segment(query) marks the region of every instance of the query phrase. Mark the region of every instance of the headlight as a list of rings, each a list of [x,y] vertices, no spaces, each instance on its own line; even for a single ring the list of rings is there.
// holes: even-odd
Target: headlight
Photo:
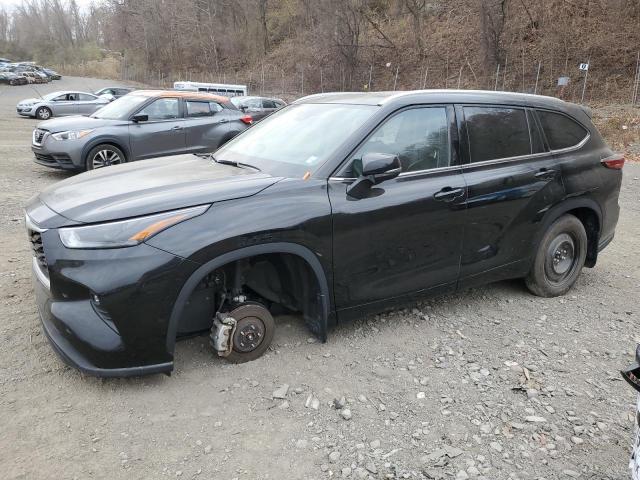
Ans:
[[[59,235],[62,242],[67,248],[82,249],[94,249],[127,247],[137,245],[166,229],[181,222],[202,214],[208,209],[209,205],[195,207],[125,220],[92,225],[60,228]]]
[[[70,131],[66,131],[53,134],[52,137],[57,140],[74,140],[79,139],[91,133],[94,129],[87,129],[89,130]]]

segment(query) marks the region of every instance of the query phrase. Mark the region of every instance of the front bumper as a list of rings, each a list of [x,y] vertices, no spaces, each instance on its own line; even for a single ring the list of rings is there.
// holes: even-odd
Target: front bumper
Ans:
[[[84,143],[76,141],[57,141],[53,139],[49,133],[47,133],[40,144],[33,143],[31,148],[34,155],[34,162],[41,165],[56,169],[71,170],[82,170],[82,150]]]
[[[33,107],[28,107],[16,106],[16,111],[19,115],[23,116],[34,117],[35,115],[35,108]]]
[[[196,265],[179,257],[145,244],[133,247],[104,250],[77,250],[65,248],[61,243],[56,228],[41,228],[42,224],[38,227],[45,258],[33,262],[33,280],[35,296],[43,330],[53,348],[65,363],[91,375],[113,377],[120,377],[172,372],[173,367],[173,351],[167,338],[169,321],[172,309],[180,289]],[[32,229],[35,222],[27,219],[27,227]]]
[[[63,304],[52,302],[47,288],[40,280],[35,266],[33,281],[38,310],[43,330],[53,349],[64,363],[89,375],[103,377],[119,377],[138,376],[159,373],[170,373],[173,369],[173,361],[148,365],[117,367],[112,366],[117,359],[112,356],[116,352],[121,352],[125,350],[122,338],[109,328],[95,312],[88,301]]]

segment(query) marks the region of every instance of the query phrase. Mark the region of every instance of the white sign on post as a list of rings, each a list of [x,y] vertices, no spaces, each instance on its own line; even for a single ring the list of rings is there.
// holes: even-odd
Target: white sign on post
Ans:
[[[581,63],[579,66],[579,70],[584,71],[588,71],[589,69],[589,63]]]

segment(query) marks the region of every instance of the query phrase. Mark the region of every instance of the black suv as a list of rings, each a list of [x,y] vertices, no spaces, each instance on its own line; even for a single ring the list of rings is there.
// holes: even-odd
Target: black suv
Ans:
[[[523,278],[534,295],[559,296],[570,290],[584,266],[594,267],[600,251],[612,240],[619,213],[618,200],[624,159],[611,151],[592,124],[588,110],[556,99],[530,95],[466,91],[420,91],[416,92],[322,94],[305,97],[245,131],[210,156],[189,155],[127,164],[79,175],[51,186],[29,202],[25,217],[32,246],[37,301],[45,332],[56,350],[70,364],[93,375],[120,376],[172,371],[176,338],[209,331],[214,351],[235,362],[252,360],[267,350],[275,329],[272,313],[286,310],[299,312],[311,330],[324,342],[330,326],[416,298],[510,278]]]

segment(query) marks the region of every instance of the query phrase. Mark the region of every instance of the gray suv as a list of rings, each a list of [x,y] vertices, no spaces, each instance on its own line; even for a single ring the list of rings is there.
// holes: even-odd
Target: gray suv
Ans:
[[[32,148],[35,155],[35,162],[48,167],[71,170],[90,170],[115,164],[155,157],[187,153],[205,153],[214,151],[220,146],[248,127],[253,121],[252,117],[238,110],[227,98],[207,93],[191,92],[140,90],[117,99],[89,117],[78,117],[48,120],[39,124],[33,133]]]
[[[250,96],[237,96],[231,98],[231,102],[239,109],[245,113],[249,114],[253,117],[254,121],[259,121],[277,110],[286,106],[286,102],[284,100],[277,98]]]

